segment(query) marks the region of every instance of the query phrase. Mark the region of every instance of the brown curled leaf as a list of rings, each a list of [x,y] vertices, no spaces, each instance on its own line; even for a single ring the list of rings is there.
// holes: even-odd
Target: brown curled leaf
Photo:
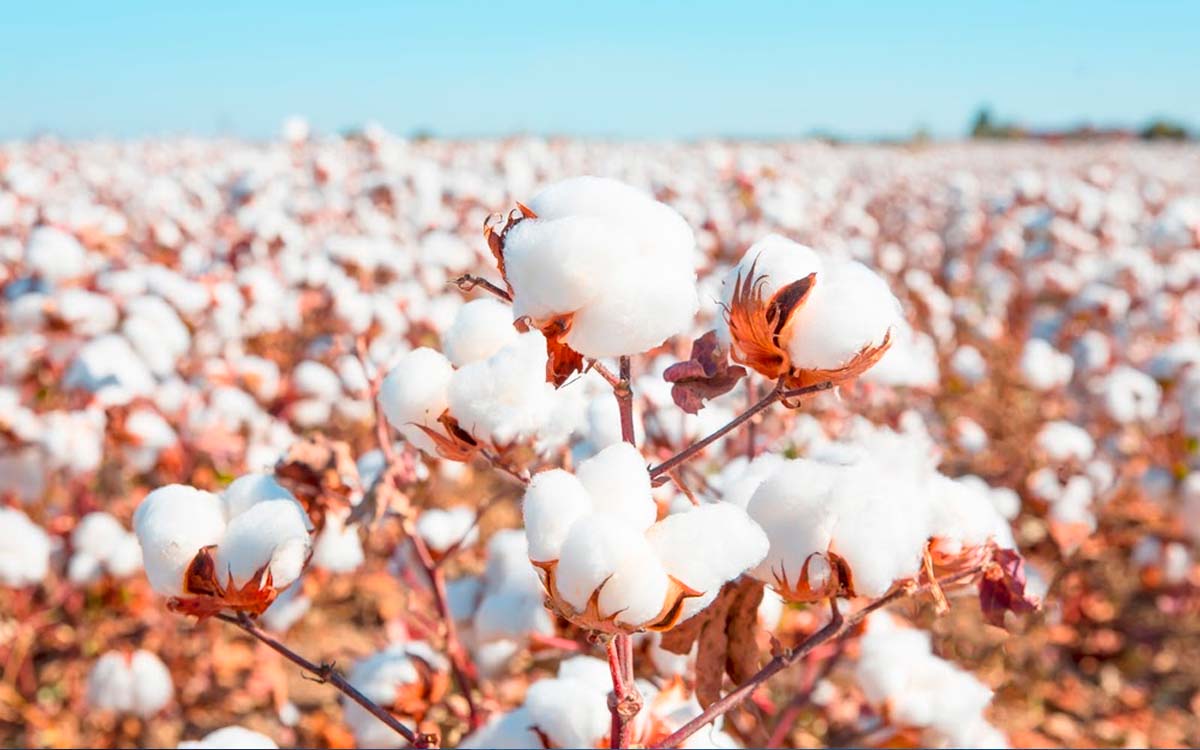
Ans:
[[[697,414],[706,400],[715,398],[730,391],[747,372],[744,367],[730,364],[727,352],[721,347],[715,330],[708,332],[693,342],[690,358],[668,367],[663,376],[666,381],[672,383],[672,398],[679,407],[689,414]]]
[[[1024,569],[1024,561],[1016,551],[1009,549],[997,549],[993,555],[993,562],[984,573],[979,585],[979,595],[981,608],[986,620],[993,625],[1003,628],[1005,612],[1011,611],[1018,615],[1036,610],[1040,603],[1038,599],[1026,591],[1026,577]]]

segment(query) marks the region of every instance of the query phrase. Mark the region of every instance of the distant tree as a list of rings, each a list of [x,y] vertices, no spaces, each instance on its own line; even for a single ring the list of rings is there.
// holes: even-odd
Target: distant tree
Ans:
[[[1160,118],[1152,121],[1144,127],[1140,133],[1141,138],[1148,140],[1186,140],[1190,137],[1186,128],[1179,123]]]
[[[996,128],[992,120],[992,114],[989,108],[985,106],[979,109],[974,119],[970,132],[972,138],[989,138],[996,137]]]

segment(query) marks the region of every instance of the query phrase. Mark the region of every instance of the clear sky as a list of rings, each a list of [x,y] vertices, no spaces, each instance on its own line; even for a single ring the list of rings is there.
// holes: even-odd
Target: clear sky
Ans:
[[[962,134],[974,110],[988,102],[998,116],[1038,126],[1139,123],[1160,114],[1200,127],[1200,0],[872,2],[630,1],[364,3],[109,1],[10,2],[0,12],[0,138],[20,137],[46,130],[72,137],[226,132],[254,137],[274,135],[287,114],[305,114],[317,130],[330,131],[374,120],[401,134],[422,128],[441,135],[486,135],[525,132],[647,138],[729,135],[776,137],[824,131],[855,137],[903,134],[921,126],[940,136]]]

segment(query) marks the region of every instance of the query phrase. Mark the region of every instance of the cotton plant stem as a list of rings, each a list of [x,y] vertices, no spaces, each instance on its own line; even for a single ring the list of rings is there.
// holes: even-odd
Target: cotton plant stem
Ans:
[[[613,694],[609,703],[611,715],[610,748],[629,748],[632,723],[642,708],[642,697],[636,685],[633,661],[633,650],[630,636],[618,633],[606,647],[613,681]],[[614,387],[614,394],[618,404],[622,437],[624,441],[632,445],[636,444],[634,428],[630,357],[624,356],[619,359],[618,381]]]
[[[272,649],[313,676],[317,681],[329,684],[400,735],[415,748],[436,748],[440,746],[438,735],[417,732],[407,727],[388,711],[364,695],[340,675],[331,663],[316,664],[293,651],[281,642],[261,629],[245,613],[238,616],[217,613],[216,618],[234,625]]]
[[[658,744],[657,748],[676,748],[696,732],[743,702],[768,680],[782,670],[796,663],[822,644],[833,639],[842,637],[860,623],[873,612],[901,599],[914,595],[935,585],[946,585],[978,575],[983,572],[985,566],[978,566],[934,582],[918,585],[899,586],[887,594],[875,600],[848,617],[836,614],[828,624],[794,648],[778,654],[756,674],[712,704],[699,715],[685,724]]]
[[[463,292],[468,292],[477,288],[481,288],[496,297],[506,302],[512,303],[512,297],[506,290],[501,288],[484,278],[469,274],[456,277],[451,283]]]
[[[651,478],[656,479],[680,465],[692,459],[714,442],[744,424],[758,414],[777,402],[802,397],[833,388],[833,382],[826,381],[801,388],[786,390],[779,384],[745,411],[712,433],[659,464],[650,469]]]

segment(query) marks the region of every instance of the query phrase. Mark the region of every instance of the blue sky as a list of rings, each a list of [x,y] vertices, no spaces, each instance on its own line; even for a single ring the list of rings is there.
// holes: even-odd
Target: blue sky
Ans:
[[[274,135],[286,114],[304,113],[318,130],[330,131],[374,120],[401,134],[424,128],[445,136],[526,132],[645,138],[733,135],[772,137],[827,131],[858,138],[903,133],[922,126],[941,136],[961,134],[978,105],[989,103],[997,115],[1044,127],[1074,123],[1137,124],[1160,114],[1200,127],[1200,3],[1193,0],[990,2],[748,2],[522,2],[338,3],[277,2],[237,3],[114,2],[6,3],[0,23],[0,137],[13,138],[46,129],[71,137],[227,132],[254,137]]]

